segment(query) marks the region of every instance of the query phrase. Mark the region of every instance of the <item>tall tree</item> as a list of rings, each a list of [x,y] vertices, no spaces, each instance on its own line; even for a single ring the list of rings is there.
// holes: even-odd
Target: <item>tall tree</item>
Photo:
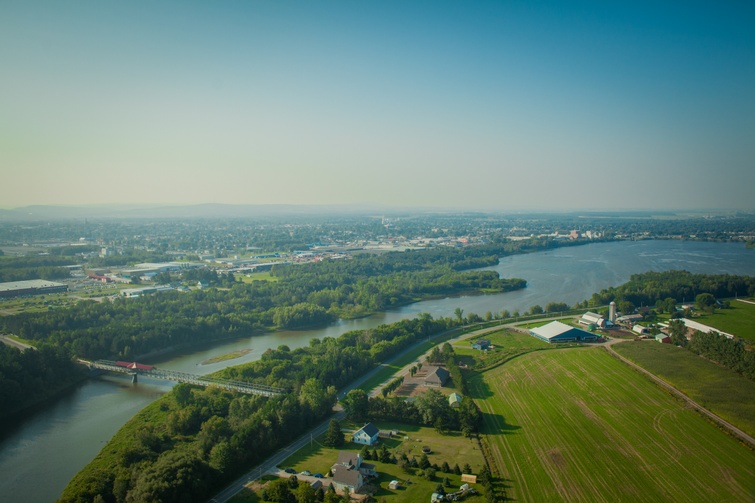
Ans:
[[[341,426],[339,422],[335,419],[331,419],[327,433],[324,442],[326,446],[333,447],[341,447],[345,441],[343,432],[341,430]]]
[[[346,417],[351,420],[358,421],[364,421],[368,415],[368,397],[364,390],[359,389],[355,389],[350,391],[342,401],[346,413]]]

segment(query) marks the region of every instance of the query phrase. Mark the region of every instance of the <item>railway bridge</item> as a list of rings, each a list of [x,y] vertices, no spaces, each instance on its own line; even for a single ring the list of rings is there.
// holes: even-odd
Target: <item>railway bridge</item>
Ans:
[[[132,376],[132,382],[136,382],[139,375],[151,378],[203,386],[215,386],[222,389],[243,393],[270,396],[285,394],[285,389],[239,381],[216,378],[162,369],[147,365],[132,362],[101,360],[95,361],[81,361],[90,368],[111,372],[128,374]]]

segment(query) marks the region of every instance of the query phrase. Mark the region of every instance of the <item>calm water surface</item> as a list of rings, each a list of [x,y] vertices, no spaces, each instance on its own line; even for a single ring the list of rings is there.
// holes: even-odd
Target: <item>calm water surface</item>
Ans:
[[[742,244],[663,241],[643,241],[594,244],[503,258],[498,266],[489,268],[500,273],[502,277],[519,277],[528,280],[527,289],[501,294],[448,298],[421,302],[359,320],[342,321],[321,330],[289,331],[241,339],[185,354],[145,362],[169,369],[206,375],[227,366],[257,360],[266,349],[285,344],[292,348],[307,345],[310,338],[335,337],[350,330],[363,329],[414,317],[424,311],[436,317],[451,317],[458,306],[468,313],[499,312],[504,309],[524,311],[536,304],[544,306],[549,302],[565,302],[570,305],[591,297],[592,293],[626,282],[632,273],[681,269],[696,273],[755,275],[755,250],[748,250]],[[173,383],[144,379],[135,385],[125,376],[103,376],[87,381],[62,397],[2,428],[0,440],[0,501],[49,502],[56,500],[70,479],[90,461],[121,426],[140,410],[170,390]],[[241,358],[212,364],[202,364],[210,358],[243,349],[252,350]]]

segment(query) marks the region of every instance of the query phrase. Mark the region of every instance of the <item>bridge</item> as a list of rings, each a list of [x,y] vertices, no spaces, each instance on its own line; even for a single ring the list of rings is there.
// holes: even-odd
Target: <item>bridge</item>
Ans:
[[[272,396],[286,393],[285,389],[264,385],[253,384],[241,381],[230,380],[162,369],[133,362],[99,360],[91,362],[81,361],[92,369],[128,374],[132,376],[132,381],[136,382],[139,375],[151,378],[203,386],[213,386],[230,391],[267,396]]]

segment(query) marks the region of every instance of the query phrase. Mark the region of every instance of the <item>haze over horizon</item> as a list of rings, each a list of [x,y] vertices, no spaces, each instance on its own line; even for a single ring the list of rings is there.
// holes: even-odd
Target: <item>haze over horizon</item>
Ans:
[[[755,4],[748,2],[510,2],[187,2],[72,3],[31,0],[0,5],[0,111],[0,207],[128,203],[189,205],[205,203],[334,205],[345,204],[509,210],[755,208]]]

